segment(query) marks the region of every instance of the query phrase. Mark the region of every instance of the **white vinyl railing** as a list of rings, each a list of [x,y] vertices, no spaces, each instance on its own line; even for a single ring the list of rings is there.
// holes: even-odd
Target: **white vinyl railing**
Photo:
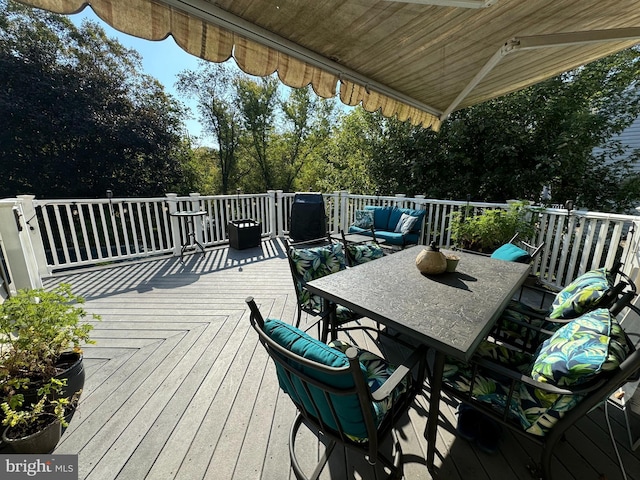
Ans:
[[[179,255],[182,244],[190,242],[187,222],[191,219],[194,237],[206,247],[228,244],[227,226],[230,221],[250,219],[260,223],[262,237],[285,236],[290,229],[289,220],[295,194],[271,191],[263,194],[247,194],[204,196],[197,194],[182,196],[169,194],[164,198],[120,198],[89,200],[34,200],[27,196],[17,199],[28,213],[25,223],[42,245],[48,273],[72,267],[90,265],[162,254]],[[561,286],[589,269],[611,265],[619,258],[625,265],[625,271],[637,267],[640,262],[640,241],[634,237],[634,216],[582,211],[569,211],[560,208],[536,209],[532,213],[538,216],[537,238],[531,239],[535,244],[546,243],[533,265],[533,272],[546,284]],[[470,207],[477,212],[487,208],[508,208],[506,204],[438,200],[421,197],[353,195],[345,191],[323,194],[330,232],[347,231],[355,216],[355,211],[367,205],[385,205],[427,210],[420,243],[434,241],[444,247],[452,247],[450,225],[451,213]],[[200,216],[181,217],[170,214],[185,211],[204,211]]]

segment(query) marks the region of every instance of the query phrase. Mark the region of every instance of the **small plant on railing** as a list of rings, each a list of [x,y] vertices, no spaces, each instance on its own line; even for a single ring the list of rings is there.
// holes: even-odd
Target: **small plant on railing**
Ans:
[[[485,253],[490,253],[500,246],[507,242],[517,233],[523,238],[532,238],[535,233],[535,218],[532,214],[532,209],[527,201],[519,201],[511,203],[507,210],[499,209],[486,209],[478,214],[474,214],[473,207],[467,206],[460,210],[451,213],[450,229],[453,242],[457,248]]]

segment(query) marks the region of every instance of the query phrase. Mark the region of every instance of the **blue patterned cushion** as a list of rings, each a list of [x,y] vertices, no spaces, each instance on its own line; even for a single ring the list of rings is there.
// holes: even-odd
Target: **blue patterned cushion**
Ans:
[[[380,258],[384,256],[384,252],[382,248],[378,245],[372,244],[368,244],[364,245],[348,245],[347,248],[349,255],[353,261],[356,265],[368,262],[372,260]]]
[[[366,229],[370,229],[374,224],[374,215],[373,211],[369,210],[356,210],[355,215],[355,220],[353,225],[359,228]]]
[[[532,378],[538,381],[555,385],[561,387],[581,384],[591,381],[601,372],[611,371],[619,366],[629,353],[629,349],[623,332],[616,319],[612,317],[608,309],[596,309],[574,320],[561,328],[550,338],[542,344],[531,372]]]
[[[563,395],[551,394],[520,382],[512,392],[511,383],[501,376],[479,373],[474,376],[472,366],[453,359],[447,359],[442,380],[460,392],[469,393],[471,389],[471,378],[474,378],[472,396],[475,400],[489,404],[501,413],[508,408],[508,417],[520,425],[523,430],[534,435],[544,436],[565,413],[573,408],[584,398],[578,395]],[[479,348],[478,353],[481,357],[489,358],[509,366],[525,375],[530,368],[530,356],[512,351],[485,341]],[[507,402],[510,397],[510,402],[507,407]]]
[[[524,263],[528,263],[531,259],[530,254],[525,250],[511,243],[508,243],[503,245],[494,251],[491,256],[493,258],[513,262]]]
[[[346,263],[342,245],[341,243],[335,243],[331,245],[306,249],[292,248],[290,252],[290,258],[297,271],[306,282],[346,269]],[[295,287],[301,303],[305,308],[320,311],[322,306],[322,298],[307,291],[300,282],[296,282]],[[345,309],[338,308],[338,318],[345,314]]]
[[[575,318],[596,307],[601,298],[610,287],[606,268],[595,269],[580,276],[558,293],[550,309],[549,318],[567,319]]]

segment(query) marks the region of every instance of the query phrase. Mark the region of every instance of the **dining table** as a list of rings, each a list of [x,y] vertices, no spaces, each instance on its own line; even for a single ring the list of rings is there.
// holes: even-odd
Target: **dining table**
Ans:
[[[454,254],[460,258],[456,271],[432,275],[421,274],[416,265],[416,258],[423,248],[417,246],[308,282],[307,289],[325,299],[325,307],[335,311],[334,305],[342,305],[365,317],[394,330],[399,334],[427,346],[432,353],[430,382],[430,396],[426,436],[428,469],[433,472],[441,390],[445,358],[449,356],[467,362],[485,338],[512,297],[517,293],[530,272],[530,265],[495,259],[480,254],[441,250],[442,254]],[[328,315],[331,329],[335,332],[335,315]]]

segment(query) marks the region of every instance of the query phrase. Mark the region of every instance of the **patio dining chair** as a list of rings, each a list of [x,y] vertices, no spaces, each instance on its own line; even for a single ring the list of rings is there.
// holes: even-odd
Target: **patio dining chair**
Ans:
[[[523,263],[530,263],[540,252],[545,243],[544,241],[536,246],[520,238],[517,231],[514,236],[505,244],[496,249],[491,255],[492,258]]]
[[[249,297],[246,301],[250,309],[250,323],[257,333],[260,342],[274,362],[280,388],[290,397],[299,412],[290,429],[289,449],[291,466],[297,479],[309,479],[298,458],[296,444],[301,426],[304,425],[327,446],[310,478],[317,479],[328,462],[336,445],[360,452],[372,466],[379,463],[388,469],[389,478],[402,478],[402,450],[393,427],[408,409],[424,383],[426,366],[426,351],[423,346],[414,350],[400,366],[394,366],[375,354],[343,342],[337,342],[327,345],[293,326],[276,319],[264,319],[253,299]],[[392,435],[393,458],[389,458],[379,450],[387,435]]]
[[[539,351],[533,354],[516,350],[486,340],[469,363],[447,359],[443,381],[443,390],[452,396],[514,432],[525,436],[542,446],[540,465],[542,478],[552,480],[550,464],[556,444],[576,421],[607,400],[614,391],[629,381],[637,379],[640,368],[640,351],[636,350],[638,332],[627,332],[625,323],[616,318],[625,307],[638,311],[631,303],[636,293],[627,291],[610,309],[599,308],[586,313],[560,328],[541,344]]]
[[[299,328],[303,312],[318,318],[322,331],[319,336],[326,340],[328,333],[328,319],[324,318],[331,313],[323,308],[323,299],[317,295],[310,293],[306,287],[307,282],[346,269],[346,262],[342,242],[328,242],[324,245],[307,248],[302,248],[287,245],[287,256],[293,280],[297,303],[297,317],[295,326]],[[335,314],[338,325],[361,318],[361,316],[345,307],[337,305]]]
[[[365,244],[354,244],[347,241],[344,230],[340,230],[343,247],[344,249],[347,266],[351,267],[365,263],[383,257],[385,253],[382,247],[372,239],[372,241]]]
[[[556,293],[548,308],[541,308],[533,307],[521,301],[511,300],[499,319],[491,334],[494,337],[518,347],[525,348],[532,352],[536,350],[541,341],[565,324],[585,313],[598,308],[610,308],[625,292],[629,291],[635,294],[636,288],[635,283],[625,274],[621,270],[621,264],[617,263],[611,269],[603,268],[591,270],[578,277],[564,288]],[[619,275],[622,279],[616,284],[615,280]],[[549,290],[543,290],[543,295],[549,294]]]

